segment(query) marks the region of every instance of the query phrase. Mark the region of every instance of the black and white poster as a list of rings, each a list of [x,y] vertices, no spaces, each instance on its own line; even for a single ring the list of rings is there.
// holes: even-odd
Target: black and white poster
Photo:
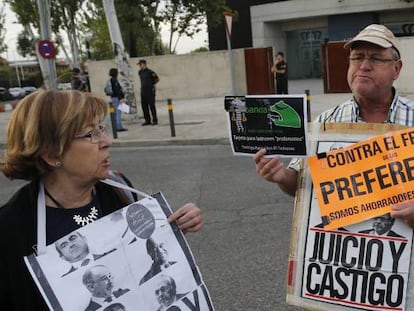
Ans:
[[[411,256],[413,234],[413,230],[401,221],[392,219],[389,214],[384,215],[334,230],[325,230],[322,225],[318,203],[314,191],[312,191],[309,221],[309,228],[306,241],[306,247],[304,261],[302,292],[303,297],[320,301],[367,310],[406,310],[406,296],[408,285],[410,268],[409,264]],[[343,147],[352,144],[329,141],[318,141],[318,153]]]
[[[292,226],[291,245],[289,257],[287,291],[287,303],[313,310],[348,311],[369,310],[384,311],[388,310],[401,311],[413,310],[414,302],[412,294],[414,289],[412,268],[414,263],[413,252],[413,229],[401,220],[392,218],[389,213],[372,218],[366,218],[354,224],[332,229],[325,229],[322,219],[316,193],[313,186],[309,168],[304,160],[296,202]],[[346,147],[358,142],[398,128],[394,125],[376,124],[326,123],[328,124],[312,124],[311,132],[310,154],[320,154]],[[370,208],[376,208],[374,203]]]
[[[181,230],[174,224],[168,223],[167,218],[172,212],[165,198],[159,193],[152,198],[144,198],[71,233],[48,246],[45,254],[27,256],[25,261],[37,285],[51,310],[64,310],[83,311],[100,310],[104,311],[117,310],[179,311],[194,310],[214,310],[209,294],[190,249]]]
[[[251,155],[263,148],[267,149],[267,155],[296,156],[307,156],[307,130],[306,95],[260,95],[252,96],[226,96],[224,105],[228,115],[229,138],[235,155]]]

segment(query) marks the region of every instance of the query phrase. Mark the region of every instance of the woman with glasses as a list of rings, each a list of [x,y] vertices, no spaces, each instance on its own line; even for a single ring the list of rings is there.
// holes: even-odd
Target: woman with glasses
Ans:
[[[25,265],[23,257],[32,254],[37,247],[38,213],[42,201],[46,216],[46,244],[48,245],[71,232],[130,203],[127,198],[114,188],[99,181],[110,177],[110,149],[112,142],[101,122],[107,114],[107,105],[106,101],[90,93],[75,91],[56,91],[51,90],[32,93],[23,99],[13,112],[7,130],[7,144],[3,159],[0,162],[0,169],[7,178],[14,179],[21,179],[29,181],[0,209],[0,244],[3,252],[0,258],[0,265],[3,271],[0,283],[0,310],[48,310]],[[188,203],[179,209],[169,217],[169,221],[176,221],[180,229],[188,231],[199,231],[203,225],[201,210],[192,203]]]

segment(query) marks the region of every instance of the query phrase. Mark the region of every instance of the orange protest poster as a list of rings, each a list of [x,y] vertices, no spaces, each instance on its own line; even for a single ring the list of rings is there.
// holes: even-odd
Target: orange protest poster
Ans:
[[[414,129],[410,128],[398,131],[390,132],[335,150],[320,153],[307,159],[321,214],[323,224],[325,229],[333,229],[345,226],[388,213],[392,210],[393,205],[414,201]]]
[[[384,207],[388,201],[411,197],[410,189],[414,189],[412,182],[414,173],[413,148],[414,130],[393,124],[341,123],[310,124],[309,133],[311,159],[302,159],[291,232],[286,298],[288,304],[311,310],[354,311],[362,310],[377,311],[407,311],[414,310],[414,275],[412,268],[414,263],[413,248],[413,229],[400,219],[392,219],[386,211],[389,207]],[[331,219],[328,225],[325,216],[357,205],[359,215],[354,219],[350,216]],[[381,216],[367,216],[377,211]],[[345,221],[351,220],[350,224],[345,225]],[[362,205],[367,211],[362,212]]]

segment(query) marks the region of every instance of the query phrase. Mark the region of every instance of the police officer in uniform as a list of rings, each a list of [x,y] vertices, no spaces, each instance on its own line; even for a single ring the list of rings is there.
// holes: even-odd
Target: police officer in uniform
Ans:
[[[155,84],[159,82],[159,78],[157,74],[152,70],[148,68],[146,60],[142,59],[137,63],[140,66],[139,75],[141,83],[141,103],[145,121],[141,126],[151,125],[158,125],[157,113],[155,103],[155,97],[156,93]],[[152,116],[152,122],[150,121]]]

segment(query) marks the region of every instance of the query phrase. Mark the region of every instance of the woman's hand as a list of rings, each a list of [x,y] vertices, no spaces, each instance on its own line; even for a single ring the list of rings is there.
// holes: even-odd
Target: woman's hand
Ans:
[[[204,225],[203,221],[203,217],[200,209],[195,204],[191,203],[187,203],[172,214],[167,218],[170,223],[175,221],[180,229],[186,232],[196,232],[202,229],[203,225]]]

